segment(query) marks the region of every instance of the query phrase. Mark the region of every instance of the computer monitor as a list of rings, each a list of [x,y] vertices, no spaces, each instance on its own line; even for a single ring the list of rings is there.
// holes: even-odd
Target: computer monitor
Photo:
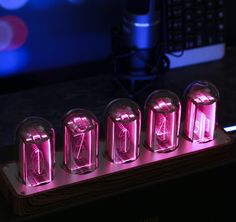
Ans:
[[[77,0],[48,0],[44,1],[40,0],[0,0],[0,79],[12,77],[18,75],[46,70],[55,69],[88,63],[94,61],[102,60],[109,56],[111,50],[110,25],[118,16],[113,16],[121,11],[122,7],[122,1],[117,1],[99,0],[95,1]]]

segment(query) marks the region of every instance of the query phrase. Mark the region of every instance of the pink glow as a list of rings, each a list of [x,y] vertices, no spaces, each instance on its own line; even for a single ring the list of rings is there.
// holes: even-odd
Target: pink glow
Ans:
[[[218,97],[218,91],[214,86],[209,83],[204,82],[204,86],[201,82],[197,83],[191,85],[187,95],[186,96],[186,115],[184,129],[185,136],[192,142],[201,143],[208,142],[214,139],[216,119],[216,112]]]
[[[140,141],[141,121],[141,112],[138,106],[132,101],[128,99],[117,99],[112,102],[108,105],[107,112],[107,124],[106,145],[106,149],[105,153],[108,158],[113,162],[117,164],[124,163],[136,160],[139,154]]]
[[[53,192],[57,189],[62,191],[60,195],[63,195],[63,191],[67,191],[66,187],[76,184],[83,189],[87,188],[86,184],[90,184],[92,180],[93,181],[103,178],[104,183],[102,185],[106,186],[109,180],[110,182],[112,174],[120,175],[120,178],[126,178],[127,172],[133,171],[139,168],[144,168],[148,165],[158,165],[164,162],[169,162],[172,158],[177,159],[189,156],[189,158],[193,157],[202,153],[207,153],[213,150],[220,151],[223,145],[224,146],[232,145],[233,141],[231,137],[221,129],[217,128],[216,131],[216,139],[208,143],[194,143],[181,137],[179,141],[179,148],[172,152],[166,153],[162,155],[155,155],[151,152],[141,146],[139,158],[135,161],[128,164],[120,164],[118,165],[104,159],[103,155],[100,151],[99,158],[99,169],[91,173],[83,175],[73,174],[75,175],[69,175],[66,171],[62,169],[61,164],[63,160],[63,153],[59,151],[56,157],[57,161],[56,166],[56,175],[52,183],[49,183],[42,186],[32,187],[26,186],[18,181],[16,177],[17,173],[17,167],[15,162],[13,162],[6,164],[2,167],[2,172],[6,178],[9,183],[9,188],[22,198],[29,197],[33,195],[40,195],[40,193]],[[104,149],[104,144],[102,141],[100,149]]]
[[[81,174],[91,172],[95,170],[98,166],[98,123],[96,118],[93,114],[88,111],[80,109],[76,109],[69,112],[64,119],[63,123],[64,125],[64,164],[67,169],[71,173],[77,173]]]
[[[26,25],[22,19],[16,16],[5,16],[0,18],[0,51],[10,50],[14,50],[21,47],[26,41],[28,37],[28,29]]]
[[[53,128],[44,120],[40,118],[33,117],[27,119],[23,121],[17,131],[17,139],[19,147],[20,156],[19,161],[20,176],[24,183],[28,186],[35,186],[51,182],[54,177],[55,153],[55,134]]]
[[[169,91],[163,90],[159,90],[152,93],[148,98],[146,104],[147,122],[146,129],[147,127],[146,145],[151,151],[156,152],[167,152],[175,150],[178,146],[180,125],[181,113],[181,105],[177,96],[173,93]]]

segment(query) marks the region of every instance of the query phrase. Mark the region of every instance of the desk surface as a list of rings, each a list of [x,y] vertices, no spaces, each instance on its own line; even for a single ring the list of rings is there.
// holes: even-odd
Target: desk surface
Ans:
[[[188,213],[192,215],[190,218],[197,218],[202,221],[221,221],[234,216],[234,209],[231,203],[236,195],[234,177],[236,170],[236,164],[233,164],[173,180],[146,188],[143,188],[114,196],[105,198],[73,209],[63,210],[58,214],[46,215],[54,218],[69,217],[73,211],[80,216],[97,217],[104,220],[112,220],[106,213],[106,209],[113,213],[116,220],[124,217],[128,218],[132,221],[153,216],[155,220],[157,214],[161,222],[174,215],[176,219],[184,219],[188,220]],[[125,93],[112,81],[111,76],[103,75],[99,76],[68,82],[17,92],[0,96],[0,103],[2,108],[0,111],[0,146],[5,147],[13,143],[15,127],[21,120],[28,116],[41,116],[49,120],[54,126],[59,137],[61,133],[61,118],[67,111],[73,108],[80,107],[89,109],[95,113],[101,122],[103,119],[103,112],[108,102],[118,97],[126,97]],[[174,91],[181,97],[186,86],[189,82],[199,79],[205,79],[212,82],[219,88],[221,94],[218,123],[223,126],[232,125],[236,120],[236,115],[234,118],[234,110],[236,113],[236,106],[234,102],[236,98],[236,66],[235,62],[236,56],[236,49],[229,48],[225,59],[221,61],[189,67],[172,71],[165,75],[160,77],[144,92],[136,96],[135,100],[142,106],[148,94],[155,89],[168,89]],[[16,221],[27,220],[31,218],[20,218],[13,215],[1,195],[0,197],[0,221]],[[0,162],[4,162],[15,158],[15,152],[11,149],[5,148],[0,151]],[[33,221],[42,220],[41,216]]]

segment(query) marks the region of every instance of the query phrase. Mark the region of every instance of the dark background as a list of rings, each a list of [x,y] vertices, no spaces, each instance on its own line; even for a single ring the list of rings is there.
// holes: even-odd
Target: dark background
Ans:
[[[227,44],[230,45],[234,45],[236,44],[236,40],[235,23],[236,16],[235,12],[236,6],[236,1],[230,0],[226,0],[225,3],[226,21],[226,28]]]
[[[111,29],[120,24],[125,0],[114,1],[106,0],[87,1],[79,0],[74,0],[76,4],[71,3],[72,0],[51,0],[47,1],[31,0],[21,8],[11,11],[0,7],[0,17],[11,15],[17,16],[22,19],[28,28],[29,33],[28,38],[24,45],[18,49],[10,51],[0,51],[0,78],[1,82],[5,81],[1,86],[0,92],[7,92],[18,88],[33,87],[38,84],[44,84],[59,81],[63,81],[72,77],[79,78],[83,74],[87,75],[98,72],[104,72],[102,68],[97,63],[101,64],[101,62],[108,58],[111,52]],[[236,1],[225,1],[226,21],[226,41],[228,46],[236,45],[236,35],[234,22],[235,16]],[[34,77],[20,78],[22,74],[34,74]],[[22,83],[22,87],[18,86],[14,87],[14,82],[18,82],[20,79]],[[96,68],[92,69],[89,63],[96,63]]]

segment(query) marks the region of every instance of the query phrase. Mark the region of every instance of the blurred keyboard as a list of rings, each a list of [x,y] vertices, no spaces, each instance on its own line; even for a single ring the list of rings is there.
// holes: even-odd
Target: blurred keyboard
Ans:
[[[224,23],[224,0],[168,0],[163,2],[163,20],[167,23],[163,25],[164,29],[163,34],[164,35],[165,49],[171,61],[171,67],[173,68],[216,60],[223,58],[225,53],[225,41],[224,32],[225,28]]]

